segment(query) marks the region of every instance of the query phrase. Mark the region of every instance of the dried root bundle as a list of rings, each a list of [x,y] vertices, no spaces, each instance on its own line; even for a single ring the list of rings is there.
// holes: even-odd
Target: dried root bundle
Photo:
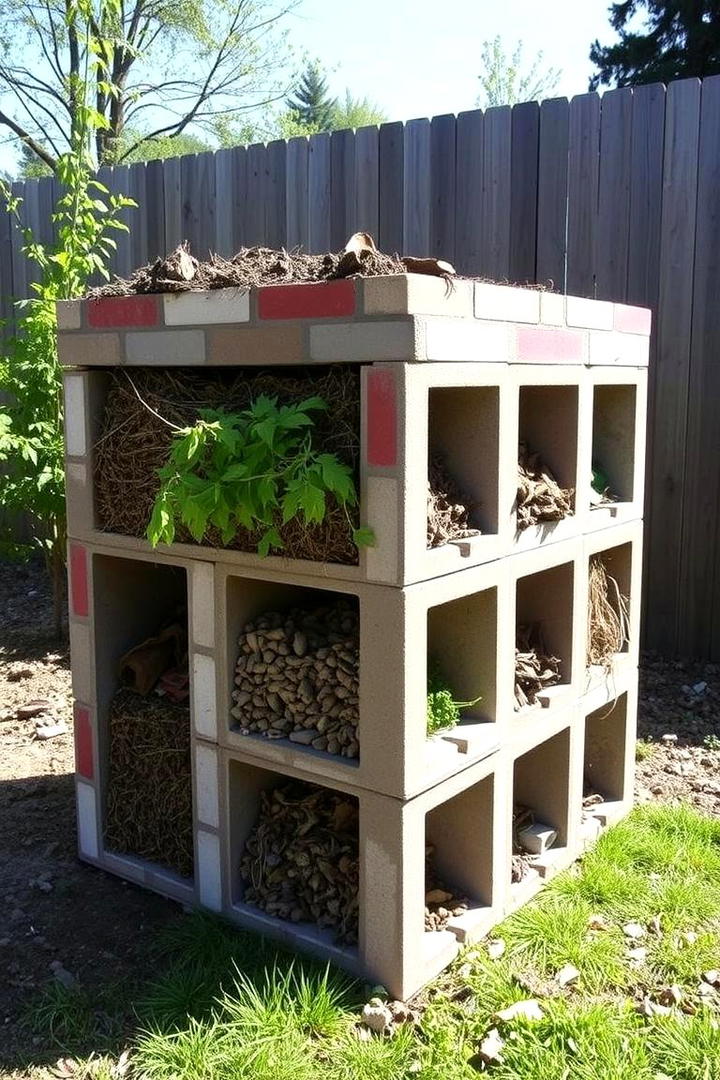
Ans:
[[[537,624],[518,627],[516,645],[515,690],[516,708],[522,708],[536,703],[538,693],[550,686],[561,682],[561,660],[547,653],[543,643],[541,631]]]
[[[622,593],[616,579],[609,574],[600,555],[595,555],[590,558],[589,575],[588,631],[588,647],[587,664],[609,668],[615,654],[622,651],[629,638],[629,600]]]
[[[574,490],[562,488],[546,465],[542,461],[538,452],[530,452],[526,443],[522,442],[519,448],[517,504],[517,530],[523,530],[532,525],[560,520],[574,513],[573,506]]]
[[[460,490],[440,458],[435,457],[429,462],[428,475],[427,520],[427,548],[435,548],[452,540],[468,538],[479,534],[480,530],[469,527],[469,514],[473,508],[471,503]]]
[[[193,834],[190,736],[190,715],[188,706],[175,704],[156,695],[142,696],[128,689],[120,689],[112,700],[109,716],[109,766],[105,841],[109,850],[138,857],[169,868],[184,877],[193,876]]]
[[[294,609],[286,613],[269,612],[245,625],[239,639],[232,713],[233,719],[243,732],[258,732],[270,738],[283,738],[326,752],[352,758],[358,757],[359,621],[357,608],[343,600],[311,610]]]
[[[348,943],[357,941],[358,917],[359,844],[357,801],[348,796],[300,782],[291,782],[262,793],[258,819],[249,836],[240,863],[241,876],[245,885],[244,900],[273,916],[294,922],[311,922],[322,928],[333,928],[338,941]]]

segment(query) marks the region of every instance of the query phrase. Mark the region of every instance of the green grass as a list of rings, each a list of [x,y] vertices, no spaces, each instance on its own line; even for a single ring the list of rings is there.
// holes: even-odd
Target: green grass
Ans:
[[[643,807],[605,834],[580,864],[559,877],[534,901],[493,932],[507,943],[503,957],[491,961],[483,944],[472,947],[420,997],[420,1024],[399,1029],[393,1038],[361,1037],[357,1016],[369,989],[334,970],[291,956],[257,936],[240,932],[213,918],[198,914],[178,920],[158,943],[151,967],[158,973],[138,991],[116,987],[99,996],[52,986],[35,1001],[27,1023],[66,1054],[95,1053],[83,1077],[112,1077],[112,1061],[98,1055],[130,1050],[129,1080],[470,1080],[486,1070],[477,1052],[489,1029],[497,1027],[505,1043],[501,1058],[486,1071],[498,1080],[720,1080],[720,1003],[707,1005],[697,992],[702,971],[720,966],[720,823],[685,808]],[[670,984],[680,985],[689,1014],[677,1008],[668,1016],[642,1017],[635,1006],[646,996],[655,1001]],[[530,996],[539,1000],[544,1014],[541,1021],[498,1022],[496,1012]],[[642,963],[630,962],[623,926],[631,920],[651,927],[641,943],[648,951]],[[580,971],[578,980],[561,989],[554,976],[567,963]],[[589,930],[590,917],[601,915],[607,929]],[[110,1001],[115,1001],[117,1015],[102,1019]],[[651,930],[659,918],[660,934]]]
[[[638,763],[651,757],[657,748],[657,744],[648,739],[638,738],[635,749],[635,759]]]

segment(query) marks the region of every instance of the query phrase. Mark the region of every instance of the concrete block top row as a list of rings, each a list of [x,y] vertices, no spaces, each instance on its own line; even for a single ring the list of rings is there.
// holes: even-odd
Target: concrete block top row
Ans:
[[[409,274],[322,282],[161,294],[111,296],[57,303],[60,361],[70,367],[130,365],[177,366],[226,366],[379,361],[485,361],[495,363],[523,363],[646,366],[652,314],[647,309],[494,283]]]

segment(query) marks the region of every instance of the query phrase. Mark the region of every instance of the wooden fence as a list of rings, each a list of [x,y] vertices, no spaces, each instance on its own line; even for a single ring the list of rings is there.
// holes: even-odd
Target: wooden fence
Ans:
[[[720,657],[720,76],[637,88],[464,113],[232,149],[102,171],[110,188],[134,196],[139,207],[126,213],[132,232],[120,240],[114,269],[122,275],[187,238],[196,254],[232,252],[242,245],[302,246],[311,251],[337,250],[358,227],[373,233],[382,249],[443,256],[464,273],[518,281],[550,282],[575,294],[651,306],[656,317],[652,343],[648,466],[645,643],[666,653]],[[7,215],[0,215],[0,292],[8,314],[8,297],[27,295],[28,269]],[[15,185],[24,198],[24,218],[46,239],[56,181],[49,179]]]

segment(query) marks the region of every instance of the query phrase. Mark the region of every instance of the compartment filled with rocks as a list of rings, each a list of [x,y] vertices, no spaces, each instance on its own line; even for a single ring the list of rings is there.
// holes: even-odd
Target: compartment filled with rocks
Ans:
[[[271,739],[288,739],[291,743],[349,759],[359,758],[359,605],[356,597],[303,589],[289,590],[291,595],[302,597],[303,603],[280,610],[268,610],[243,623],[237,642],[230,724],[243,734],[256,734]]]
[[[537,875],[537,864],[547,861],[549,853],[561,852],[568,844],[570,739],[570,729],[565,729],[519,756],[515,761],[513,771],[513,815],[511,869],[511,883],[515,885]]]
[[[336,943],[355,945],[358,936],[359,874],[359,812],[357,798],[302,781],[284,781],[275,774],[254,770],[264,778],[261,783],[271,783],[258,792],[254,812],[244,803],[244,818],[252,820],[239,856],[240,897],[243,903],[255,907],[276,918],[296,923],[310,923],[331,934]],[[238,765],[238,770],[247,770],[247,766]]]

